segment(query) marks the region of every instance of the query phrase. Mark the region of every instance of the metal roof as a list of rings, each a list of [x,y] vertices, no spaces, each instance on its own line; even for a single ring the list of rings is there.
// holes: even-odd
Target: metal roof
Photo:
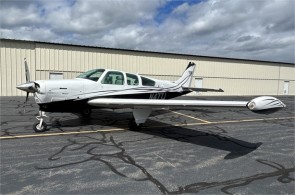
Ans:
[[[279,62],[275,61],[257,60],[249,59],[237,58],[233,58],[214,56],[195,55],[193,54],[176,53],[168,52],[160,52],[156,51],[140,50],[129,49],[115,48],[103,47],[87,45],[70,44],[66,43],[48,42],[43,41],[23,40],[13,39],[1,38],[1,40],[14,41],[27,42],[36,43],[47,44],[60,45],[67,46],[82,47],[93,48],[110,50],[117,51],[126,51],[144,53],[157,54],[170,55],[181,56],[186,57],[184,56],[191,57],[199,57],[215,59],[235,60],[246,61],[256,62],[269,63],[281,64],[290,65],[295,65],[295,63]]]

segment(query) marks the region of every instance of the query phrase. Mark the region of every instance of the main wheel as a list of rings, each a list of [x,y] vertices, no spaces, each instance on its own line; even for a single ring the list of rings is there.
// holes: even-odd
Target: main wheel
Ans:
[[[47,130],[47,124],[44,122],[43,121],[41,126],[39,126],[40,122],[36,122],[33,124],[33,128],[35,132],[39,133],[43,132]]]
[[[138,125],[136,123],[134,119],[130,119],[132,120],[129,120],[128,126],[131,131],[140,131],[142,126],[142,124]]]

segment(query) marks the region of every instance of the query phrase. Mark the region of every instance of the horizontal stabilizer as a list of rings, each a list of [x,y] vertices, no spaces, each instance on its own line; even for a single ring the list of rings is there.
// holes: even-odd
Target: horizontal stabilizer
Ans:
[[[202,88],[195,88],[187,87],[183,87],[183,89],[197,92],[223,92],[225,91],[220,88],[218,89]]]

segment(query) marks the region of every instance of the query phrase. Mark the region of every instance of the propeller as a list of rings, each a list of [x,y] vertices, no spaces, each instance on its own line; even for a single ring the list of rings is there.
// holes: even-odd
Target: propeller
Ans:
[[[28,91],[26,94],[26,99],[24,103],[26,103],[28,101],[29,93]]]
[[[24,58],[25,68],[26,83],[30,82],[30,75],[28,65],[26,59],[27,58]],[[28,91],[26,94],[26,98],[25,103],[28,101],[29,93]]]
[[[24,59],[25,69],[26,83],[21,84],[16,87],[16,88],[26,92],[26,99],[24,103],[26,103],[28,101],[29,93],[34,93],[38,91],[36,84],[37,86],[37,84],[31,81],[30,80],[30,74],[28,66],[26,59],[25,57]]]
[[[26,58],[24,58],[25,68],[26,82],[26,83],[31,82],[30,80],[30,76],[29,69],[27,63]]]

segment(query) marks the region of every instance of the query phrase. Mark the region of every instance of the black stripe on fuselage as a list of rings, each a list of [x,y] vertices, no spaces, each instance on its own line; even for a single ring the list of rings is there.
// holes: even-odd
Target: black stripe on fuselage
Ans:
[[[88,99],[76,100],[70,100],[58,101],[47,103],[39,104],[39,107],[41,111],[50,112],[68,112],[75,113],[80,112],[85,109],[87,108],[96,109],[100,107],[94,107],[87,104],[87,102],[91,99],[104,98],[108,98],[129,99],[169,99],[174,98],[191,92],[189,91],[184,91],[182,92],[170,92],[150,93],[135,94],[117,95],[101,96],[89,98]]]

